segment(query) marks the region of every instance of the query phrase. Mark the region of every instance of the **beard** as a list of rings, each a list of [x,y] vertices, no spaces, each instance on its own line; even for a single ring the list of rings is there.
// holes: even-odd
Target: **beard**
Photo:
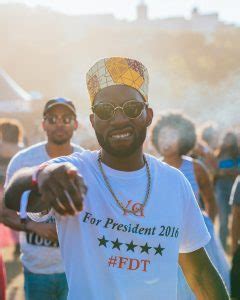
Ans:
[[[95,132],[98,142],[102,149],[103,149],[109,154],[115,157],[123,158],[131,156],[134,153],[142,146],[145,140],[147,131],[146,127],[144,128],[137,133],[139,134],[134,133],[133,137],[133,141],[130,146],[126,147],[113,147],[109,142],[108,138],[104,139],[103,135],[100,133],[96,131]]]
[[[69,143],[72,137],[72,134],[65,134],[62,136],[58,136],[57,134],[53,134],[50,136],[48,136],[48,138],[53,144],[57,145],[61,146],[59,145],[65,145],[63,144]]]
[[[53,138],[52,140],[52,144],[53,143],[56,145],[61,145],[65,144],[69,142],[69,139],[65,138],[67,139],[61,139],[61,140]]]

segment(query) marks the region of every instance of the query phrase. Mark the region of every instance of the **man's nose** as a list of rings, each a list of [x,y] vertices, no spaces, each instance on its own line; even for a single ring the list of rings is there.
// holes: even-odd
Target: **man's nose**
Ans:
[[[57,118],[56,119],[56,125],[62,125],[60,126],[64,125],[64,122],[63,118],[59,117]]]
[[[115,110],[113,118],[112,117],[111,122],[115,123],[113,124],[120,123],[126,123],[130,120],[129,119],[125,114],[122,108],[121,107],[117,107]]]

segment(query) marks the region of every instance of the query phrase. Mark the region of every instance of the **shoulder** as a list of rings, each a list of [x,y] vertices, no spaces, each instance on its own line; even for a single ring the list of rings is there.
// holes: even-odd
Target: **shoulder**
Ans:
[[[25,162],[34,155],[38,155],[39,153],[39,151],[41,151],[44,149],[46,142],[40,142],[42,143],[35,144],[31,146],[20,151],[13,156],[10,162],[10,164],[15,164]]]
[[[72,143],[71,144],[72,148],[73,146],[73,152],[75,153],[76,152],[80,152],[85,151],[83,150],[85,149],[80,146],[76,144]]]
[[[46,144],[46,142],[43,142],[35,144],[23,149],[24,150],[19,151],[15,156],[16,157],[20,157],[29,155],[37,151],[44,149],[44,148]]]
[[[51,162],[56,163],[64,163],[66,162],[71,163],[77,167],[82,166],[89,165],[96,161],[97,157],[97,151],[84,150],[84,149],[80,152],[75,152],[72,154],[68,156],[64,156],[53,159]]]
[[[174,181],[172,180],[183,181],[185,180],[185,177],[182,172],[178,169],[162,161],[162,160],[155,157],[151,155],[147,154],[146,157],[147,158],[151,169],[153,170],[157,177],[158,175],[162,177],[163,177],[167,180]]]
[[[45,146],[45,145],[44,141],[43,143],[36,144],[30,147],[24,149],[20,151],[14,156],[13,156],[8,165],[6,173],[6,180],[5,185],[17,170],[26,167],[31,167],[37,164],[33,162],[36,162],[39,157],[42,157],[43,150]]]
[[[193,167],[194,165],[194,170],[196,175],[204,175],[208,172],[207,171],[206,167],[203,162],[198,159],[192,159]]]
[[[203,162],[197,159],[195,159],[193,160],[194,172],[195,176],[198,184],[199,184],[200,187],[202,187],[207,184],[210,179],[208,170],[207,169]]]
[[[191,157],[192,156],[182,155],[183,162],[184,160],[185,162],[190,164],[194,164],[195,160],[196,161],[198,160]]]
[[[73,153],[69,156],[68,157],[72,159],[77,159],[86,160],[84,161],[90,160],[94,157],[98,157],[97,156],[98,151],[94,151],[88,150],[81,148],[83,150],[80,152],[75,152]]]
[[[204,164],[201,160],[194,158],[193,158],[190,156],[182,156],[182,158],[185,164],[186,164],[190,165],[194,167],[194,171],[197,172],[207,171],[206,170],[206,168]]]

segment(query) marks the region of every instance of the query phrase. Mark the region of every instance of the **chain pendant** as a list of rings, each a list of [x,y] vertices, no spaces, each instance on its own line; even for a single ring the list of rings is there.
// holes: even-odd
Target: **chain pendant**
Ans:
[[[98,166],[100,171],[102,175],[107,188],[113,197],[115,201],[122,210],[124,215],[131,214],[138,216],[137,215],[138,212],[143,212],[144,209],[149,198],[151,187],[151,178],[150,169],[146,158],[144,154],[143,157],[146,166],[147,178],[148,181],[147,186],[146,192],[143,204],[141,204],[141,208],[137,209],[136,211],[130,210],[124,207],[122,203],[117,197],[113,190],[105,173],[102,166],[101,157],[101,151],[99,151],[98,158]]]

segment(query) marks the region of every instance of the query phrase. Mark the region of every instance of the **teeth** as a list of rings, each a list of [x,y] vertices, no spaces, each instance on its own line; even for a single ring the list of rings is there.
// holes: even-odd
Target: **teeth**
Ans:
[[[125,134],[118,134],[112,135],[112,138],[119,139],[125,138],[130,136],[132,134],[128,133],[123,133]]]

